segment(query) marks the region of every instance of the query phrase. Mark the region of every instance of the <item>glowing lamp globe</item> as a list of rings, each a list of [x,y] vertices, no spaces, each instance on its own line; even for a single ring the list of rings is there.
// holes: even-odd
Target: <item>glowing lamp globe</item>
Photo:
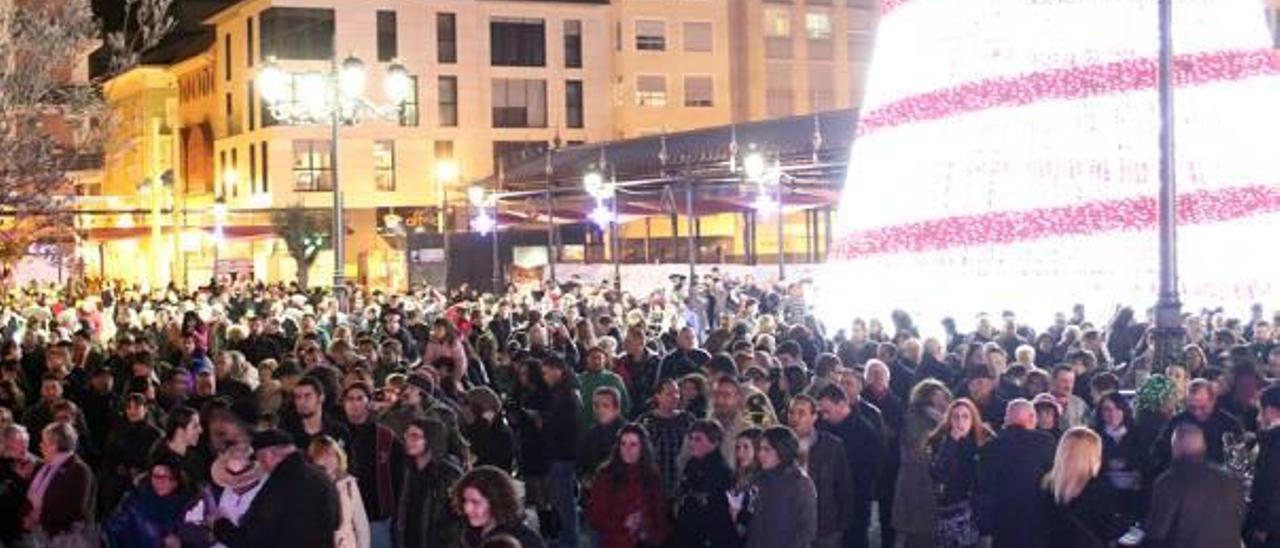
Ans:
[[[1139,315],[1156,301],[1158,261],[1159,117],[1157,91],[1157,0],[885,0],[829,261],[819,279],[821,315],[835,328],[847,328],[854,317],[886,317],[896,308],[913,314],[918,325],[934,331],[941,316],[954,316],[963,330],[982,312],[1016,311],[1023,321],[1042,326],[1054,313],[1083,303],[1092,320],[1105,323],[1116,304],[1133,306]],[[1173,0],[1179,290],[1187,310],[1220,305],[1242,314],[1252,302],[1280,305],[1280,260],[1273,248],[1280,231],[1280,167],[1272,133],[1280,122],[1280,53],[1273,49],[1257,0]]]

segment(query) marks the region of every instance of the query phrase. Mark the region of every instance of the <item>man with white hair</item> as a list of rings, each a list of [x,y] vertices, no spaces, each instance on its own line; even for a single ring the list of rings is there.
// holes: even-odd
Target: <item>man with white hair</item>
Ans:
[[[40,466],[41,462],[39,458],[29,452],[29,435],[27,429],[19,424],[9,424],[0,430],[0,545],[8,546],[16,544],[23,537],[22,512],[26,502],[26,493],[35,472]]]
[[[280,430],[265,430],[254,435],[252,443],[255,458],[267,478],[242,517],[236,523],[224,517],[216,521],[213,528],[215,538],[226,546],[271,548],[282,544],[322,548],[334,546],[335,534],[341,518],[340,501],[333,483],[320,468],[306,462],[289,434]]]
[[[982,516],[978,521],[982,528],[982,535],[992,537],[992,548],[1034,548],[1044,546],[1048,540],[1043,533],[1049,527],[1051,518],[1040,503],[1042,496],[1041,481],[1053,465],[1056,443],[1052,436],[1036,429],[1036,412],[1032,402],[1018,397],[1006,405],[1003,429],[995,439],[982,448],[980,463],[982,476],[985,480],[979,492],[978,510]]]
[[[1238,546],[1245,514],[1245,499],[1243,485],[1236,477],[1216,465],[1206,462],[1206,446],[1205,431],[1194,423],[1182,421],[1173,428],[1171,447],[1174,463],[1153,485],[1152,504],[1145,526],[1145,531],[1150,545],[1173,548],[1209,548]]]

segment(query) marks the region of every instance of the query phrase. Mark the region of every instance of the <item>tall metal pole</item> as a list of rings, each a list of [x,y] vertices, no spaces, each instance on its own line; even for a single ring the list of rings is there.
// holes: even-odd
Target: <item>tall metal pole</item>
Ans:
[[[332,99],[330,123],[330,166],[332,170],[333,219],[332,236],[334,255],[334,264],[333,291],[340,311],[347,312],[347,303],[345,269],[345,223],[339,171],[339,128],[341,112],[341,88],[339,83],[338,63],[336,57],[331,60],[331,73]]]
[[[612,257],[614,269],[614,287],[615,291],[621,291],[621,272],[620,267],[621,255],[619,231],[620,227],[619,208],[619,204],[621,197],[621,191],[617,189],[616,180],[616,176],[611,166],[611,182],[614,189],[612,203],[612,226],[611,230],[612,248]]]
[[[778,269],[779,281],[785,280],[785,268],[786,264],[785,251],[784,224],[784,193],[785,175],[780,172],[777,187],[777,212],[778,264]]]
[[[1159,36],[1160,40],[1158,86],[1160,121],[1159,143],[1160,151],[1159,226],[1159,293],[1155,312],[1156,334],[1154,371],[1160,372],[1180,358],[1183,334],[1181,314],[1181,305],[1178,287],[1176,245],[1177,206],[1176,199],[1175,124],[1173,97],[1173,86],[1172,0],[1159,0]]]
[[[554,219],[554,206],[552,190],[552,177],[551,152],[549,148],[548,150],[544,169],[545,181],[545,192],[547,207],[547,249],[549,269],[549,278],[553,284],[557,282],[556,270],[557,258],[557,254],[556,233]]]
[[[494,224],[492,238],[493,283],[493,290],[495,294],[501,294],[503,284],[503,276],[502,265],[500,261],[499,224],[499,211],[500,207],[495,197],[493,209]]]
[[[694,234],[694,218],[695,214],[694,207],[693,178],[686,178],[684,182],[685,183],[687,226],[686,238],[689,255],[688,259],[689,263],[689,295],[691,299],[694,295],[694,279],[696,275],[697,253]]]

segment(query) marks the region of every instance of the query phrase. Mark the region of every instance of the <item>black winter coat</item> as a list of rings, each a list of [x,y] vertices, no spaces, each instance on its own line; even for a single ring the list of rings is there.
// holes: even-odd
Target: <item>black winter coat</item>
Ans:
[[[461,521],[454,513],[450,503],[449,490],[461,477],[462,471],[448,458],[440,459],[434,458],[420,471],[411,460],[407,460],[407,468],[400,491],[400,497],[392,524],[395,545],[404,548],[427,548],[456,546],[461,538]]]
[[[1258,454],[1254,479],[1252,483],[1248,521],[1248,530],[1267,532],[1268,538],[1267,548],[1280,547],[1280,429],[1272,428],[1258,434]]]
[[[874,498],[875,487],[880,478],[887,447],[884,440],[882,421],[874,407],[862,402],[842,423],[832,424],[824,420],[819,422],[820,428],[834,435],[843,442],[846,453],[846,460],[850,468],[853,482],[853,497],[857,500],[870,500]]]
[[[284,459],[269,476],[262,488],[237,526],[224,519],[217,522],[214,529],[215,537],[230,548],[278,548],[283,541],[292,546],[323,548],[334,546],[335,534],[340,522],[340,502],[334,484],[321,469],[305,462],[300,452],[295,452]]]
[[[1046,503],[1053,518],[1049,531],[1049,548],[1104,548],[1117,540],[1127,532],[1130,524],[1119,514],[1115,493],[1104,478],[1096,477],[1087,483],[1085,487],[1077,497],[1065,505],[1058,505],[1053,499],[1050,491],[1044,491]]]
[[[867,493],[858,493],[853,485],[844,445],[840,438],[832,434],[818,430],[814,432],[817,437],[808,453],[806,468],[814,483],[817,493],[817,538],[822,539],[844,530],[849,523],[853,512],[855,496],[867,497]]]
[[[980,529],[986,535],[993,536],[994,548],[1044,548],[1048,543],[1043,534],[1051,519],[1042,503],[1042,479],[1052,467],[1056,444],[1052,436],[1042,431],[1017,428],[1005,428],[995,440],[984,446],[980,453],[980,484],[978,508]]]
[[[672,548],[709,548],[732,547],[740,544],[730,514],[726,494],[732,485],[732,472],[719,451],[713,451],[703,459],[691,458],[684,467],[680,484],[680,493],[676,506],[675,532],[671,542]]]
[[[478,418],[470,424],[463,427],[462,432],[464,437],[469,443],[472,453],[475,457],[474,466],[490,465],[511,473],[515,462],[518,448],[515,434],[503,415],[499,415],[491,422]]]

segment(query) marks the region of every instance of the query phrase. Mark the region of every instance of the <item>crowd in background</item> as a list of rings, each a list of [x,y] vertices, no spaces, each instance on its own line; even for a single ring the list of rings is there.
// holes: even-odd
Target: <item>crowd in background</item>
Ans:
[[[811,315],[803,282],[784,284],[726,277],[713,271],[696,280],[673,276],[671,288],[640,296],[577,281],[485,294],[417,288],[402,295],[351,287],[344,306],[324,291],[221,279],[195,292],[106,284],[88,291],[34,286],[6,291],[0,311],[0,546],[223,547],[640,547],[855,548],[868,546],[1053,548],[1128,545],[1183,547],[1280,546],[1280,385],[1280,318],[1255,305],[1246,319],[1208,310],[1185,315],[1183,359],[1166,367],[1155,360],[1149,314],[1122,307],[1096,319],[1079,306],[1045,326],[1028,325],[1011,312],[943,320],[940,337],[924,337],[907,312],[825,326]]]

